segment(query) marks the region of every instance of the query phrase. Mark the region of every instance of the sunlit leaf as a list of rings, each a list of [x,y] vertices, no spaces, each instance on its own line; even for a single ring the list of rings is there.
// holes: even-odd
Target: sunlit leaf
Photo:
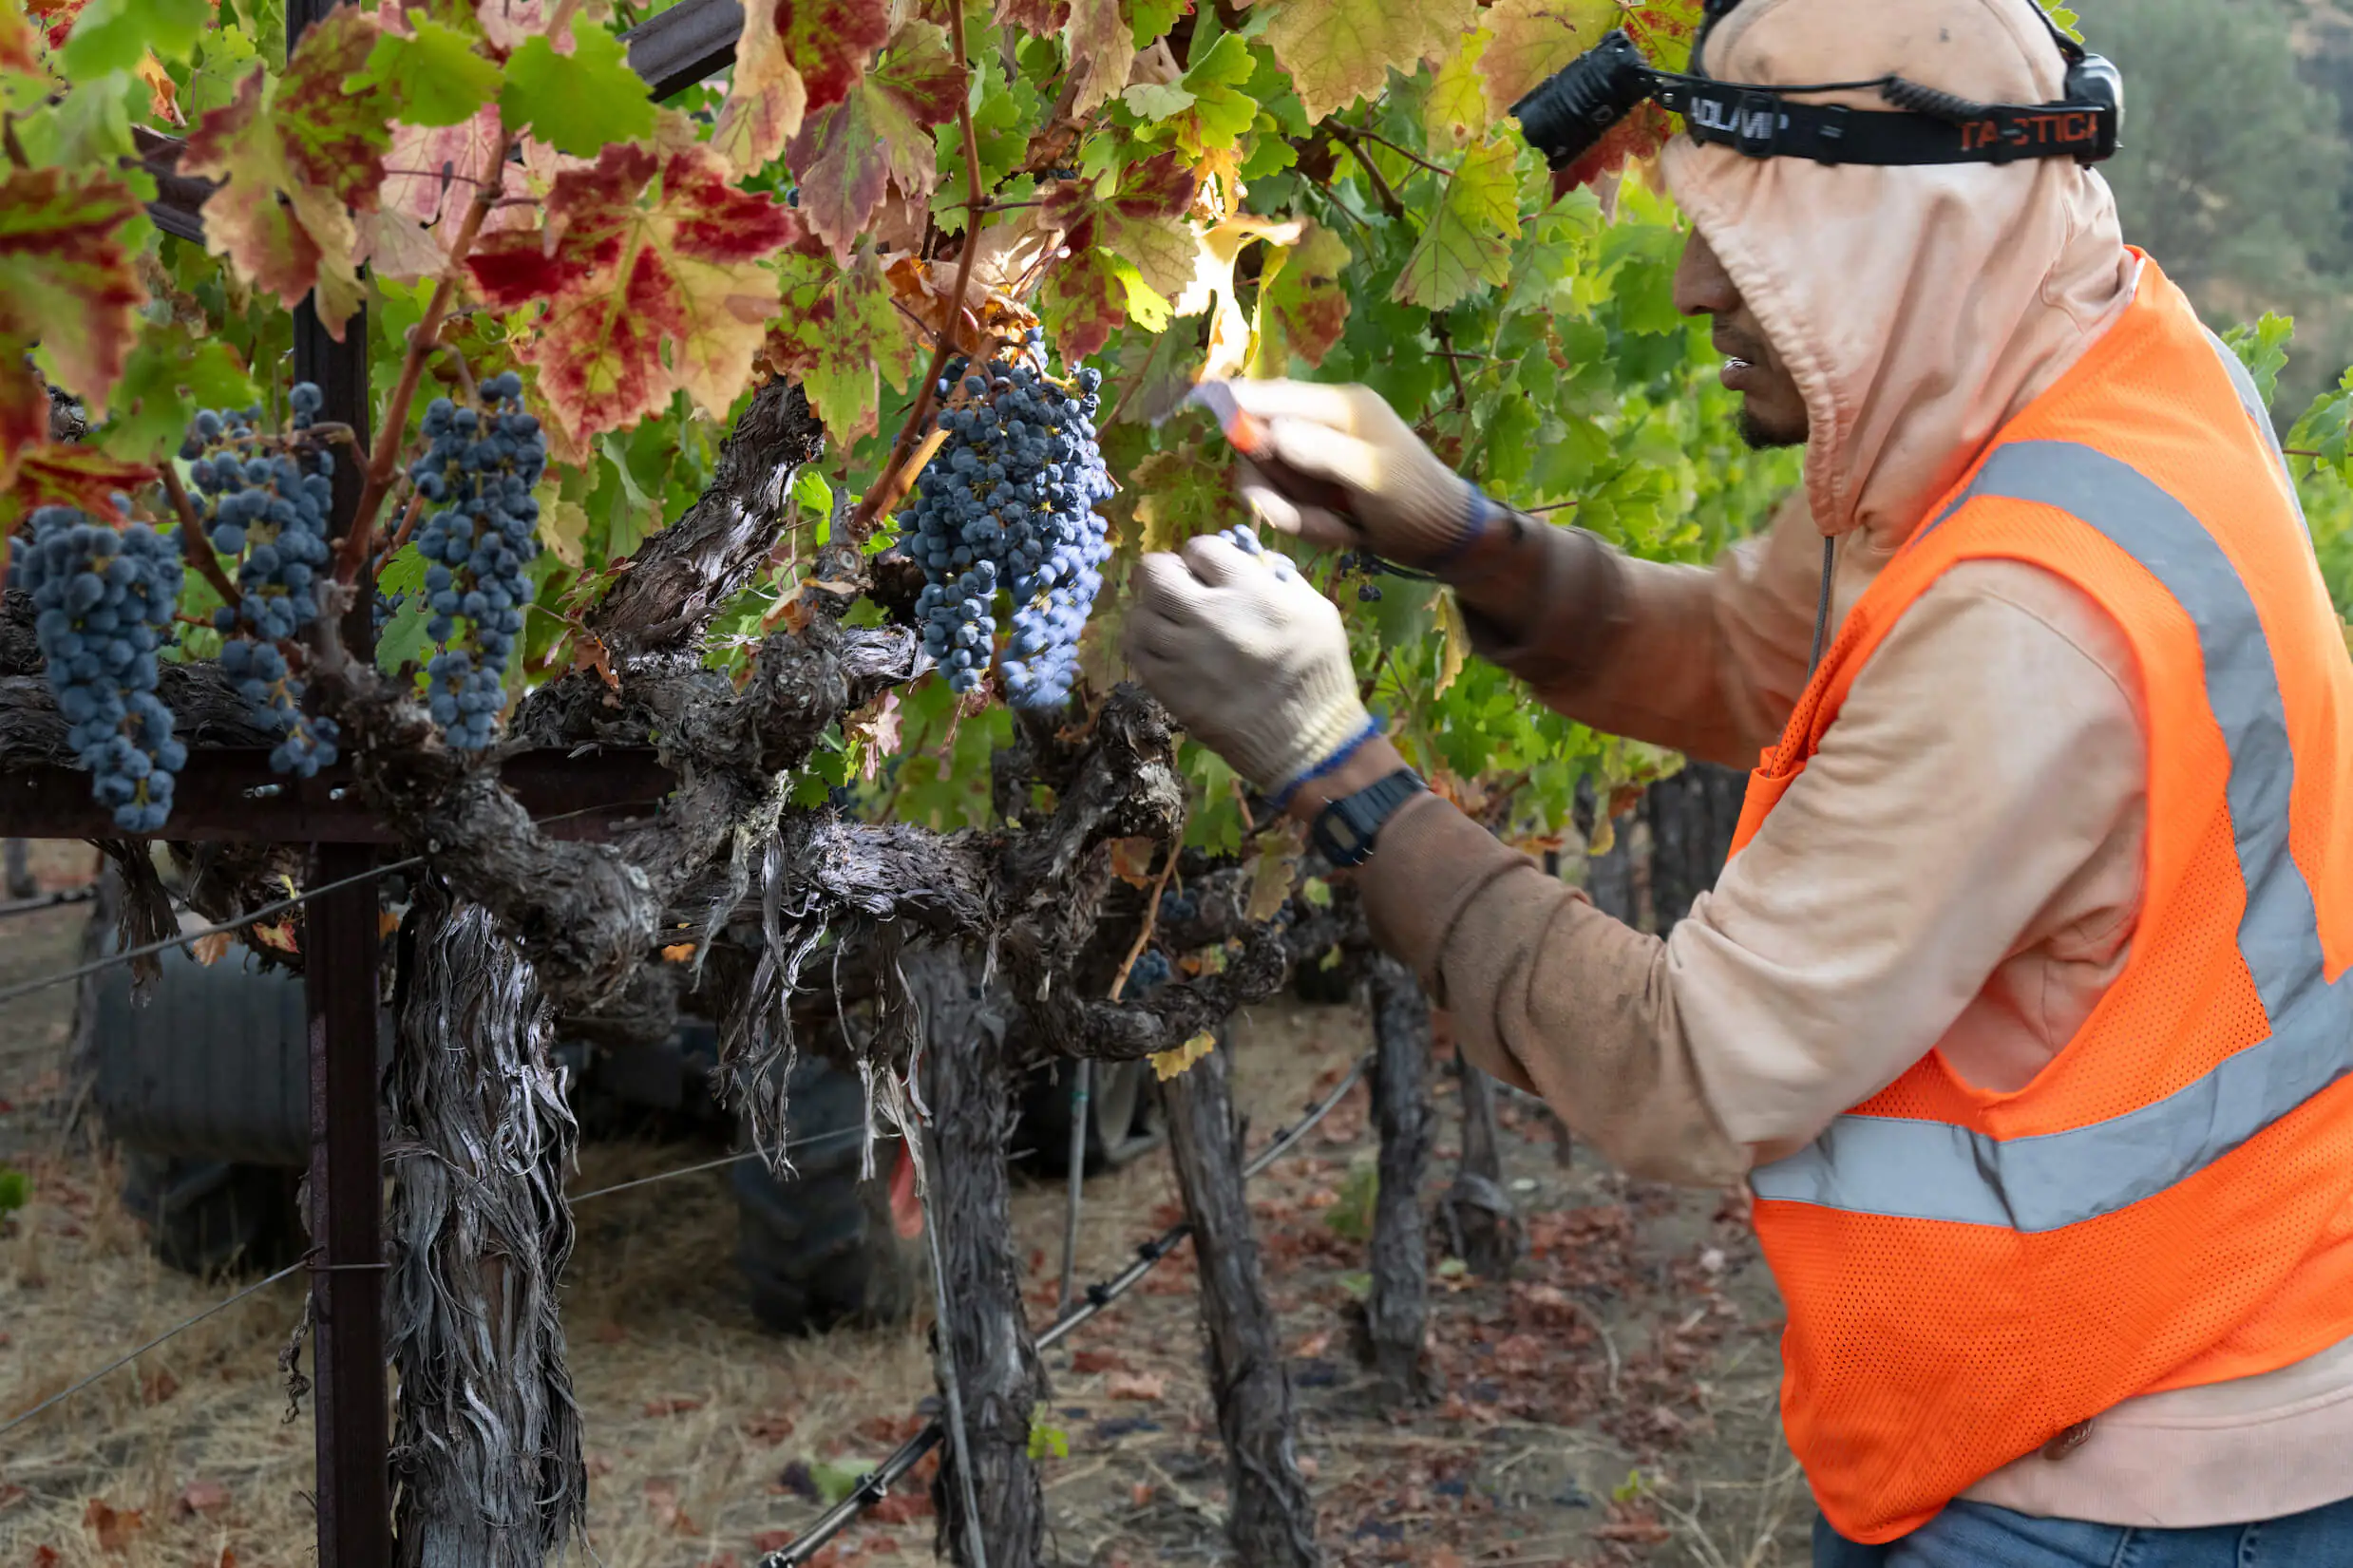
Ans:
[[[787,161],[800,181],[800,208],[811,229],[844,261],[893,183],[912,200],[927,199],[938,176],[930,128],[953,119],[964,89],[965,70],[949,53],[945,33],[936,25],[917,21],[901,29],[870,73],[854,85],[841,102],[822,110],[812,109],[786,152]]]
[[[1396,299],[1440,311],[1486,288],[1501,285],[1509,280],[1512,239],[1520,234],[1515,148],[1510,139],[1500,138],[1467,153],[1448,181],[1394,290]]]
[[[1291,354],[1311,366],[1319,365],[1345,331],[1351,305],[1341,276],[1352,258],[1350,249],[1339,234],[1308,222],[1296,244],[1270,250],[1261,271],[1253,372],[1275,376],[1286,373]]]
[[[1477,25],[1477,0],[1438,0],[1426,4],[1399,4],[1395,0],[1281,0],[1272,10],[1263,37],[1280,63],[1289,71],[1311,123],[1379,90],[1392,67],[1410,74],[1421,60],[1450,53]]]

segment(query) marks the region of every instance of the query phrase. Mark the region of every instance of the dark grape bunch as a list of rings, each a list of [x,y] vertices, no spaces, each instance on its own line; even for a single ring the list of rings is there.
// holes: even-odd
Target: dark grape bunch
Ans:
[[[1173,970],[1167,955],[1156,947],[1150,947],[1138,956],[1129,972],[1127,983],[1122,993],[1123,998],[1138,997],[1165,984],[1172,977]]]
[[[68,723],[68,743],[93,778],[92,798],[112,810],[117,825],[131,833],[160,830],[170,812],[175,777],[187,761],[185,746],[173,738],[173,716],[158,696],[158,652],[168,643],[183,573],[177,529],[159,532],[139,521],[118,529],[66,506],[35,508],[29,519],[29,538],[11,538],[9,583],[30,594],[36,610],[35,633],[60,714]]]
[[[926,585],[916,602],[926,652],[945,670],[951,689],[961,693],[977,688],[994,655],[996,596],[1003,590],[1011,603],[1010,640],[998,667],[1010,703],[1024,708],[1053,708],[1067,702],[1076,674],[1076,650],[1110,552],[1095,505],[1114,493],[1099,451],[1093,419],[1099,407],[1100,372],[1082,368],[1069,387],[1044,374],[1043,331],[1033,329],[1022,348],[970,373],[955,368],[935,388],[942,404],[937,423],[947,438],[926,467],[903,538],[908,552],[925,571]]]
[[[303,683],[292,671],[281,645],[317,618],[316,588],[331,555],[327,533],[334,459],[331,450],[297,438],[310,427],[324,400],[315,385],[301,382],[289,390],[294,436],[274,438],[258,431],[259,407],[234,413],[201,409],[195,417],[180,456],[190,463],[199,514],[214,550],[237,562],[238,605],[217,608],[213,622],[223,637],[220,666],[262,722],[278,737],[269,758],[274,770],[308,778],[336,760],[339,732],[333,720],[302,712]]]
[[[1374,579],[1386,569],[1378,557],[1368,552],[1350,551],[1342,554],[1339,559],[1339,571],[1342,576],[1361,575],[1363,578],[1357,589],[1357,599],[1364,602],[1378,602],[1382,597],[1382,591]]]
[[[421,424],[429,447],[408,470],[417,491],[433,509],[418,529],[414,539],[426,561],[427,633],[440,649],[427,663],[430,711],[453,747],[472,751],[488,746],[504,702],[504,676],[523,629],[524,609],[534,593],[525,570],[541,550],[535,533],[540,508],[532,494],[546,465],[547,443],[539,421],[522,407],[521,377],[509,371],[482,384],[478,407],[438,398],[427,406]]]

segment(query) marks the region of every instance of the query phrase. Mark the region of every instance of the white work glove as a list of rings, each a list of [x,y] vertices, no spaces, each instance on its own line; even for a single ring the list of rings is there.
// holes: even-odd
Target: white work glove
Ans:
[[[1269,525],[1317,545],[1369,552],[1395,564],[1444,574],[1507,512],[1445,465],[1377,393],[1360,385],[1337,386],[1281,380],[1238,380],[1225,384],[1235,402],[1262,426],[1262,455],[1300,478],[1338,488],[1345,498],[1339,510],[1313,504],[1311,499],[1282,493],[1281,469],[1243,460],[1239,487],[1244,499]]]
[[[1279,555],[1262,552],[1245,531],[1192,538],[1179,554],[1147,554],[1138,564],[1127,627],[1128,656],[1143,682],[1194,737],[1221,756],[1262,793],[1282,804],[1300,783],[1336,767],[1378,729],[1359,698],[1339,611]]]

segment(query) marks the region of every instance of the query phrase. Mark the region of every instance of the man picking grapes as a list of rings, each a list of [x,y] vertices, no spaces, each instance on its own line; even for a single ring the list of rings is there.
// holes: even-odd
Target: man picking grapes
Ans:
[[[1200,739],[1303,821],[1354,874],[1378,941],[1417,970],[1479,1067],[1533,1092],[1627,1169],[1655,1179],[1751,1184],[1759,1237],[1788,1305],[1783,1419],[1822,1510],[1816,1562],[1962,1565],[2353,1563],[2353,669],[2254,387],[2153,260],[2127,247],[2089,147],[2103,124],[2096,61],[2059,40],[2028,0],[1716,0],[1689,79],[1587,73],[1565,124],[1657,95],[1687,115],[1663,174],[1694,227],[1676,286],[1680,310],[1709,315],[1752,441],[1806,444],[1805,483],[1769,528],[1704,571],[1630,560],[1591,536],[1516,516],[1448,471],[1369,390],[1271,382],[1232,388],[1264,436],[1245,493],[1278,529],[1433,573],[1453,587],[1480,652],[1582,722],[1728,764],[1761,757],[1723,876],[1663,941],[1621,925],[1420,786],[1362,707],[1338,612],[1307,583],[1215,538],[1145,560],[1129,638],[1135,670]]]

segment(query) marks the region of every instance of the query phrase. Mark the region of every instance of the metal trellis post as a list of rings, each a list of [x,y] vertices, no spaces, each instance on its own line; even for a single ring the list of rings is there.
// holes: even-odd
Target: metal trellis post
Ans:
[[[390,1559],[379,1101],[379,888],[372,880],[319,897],[307,912],[305,963],[312,1131],[308,1211],[321,1256],[312,1284],[318,1561],[341,1568],[387,1568]],[[307,298],[294,315],[294,378],[320,387],[323,419],[347,425],[357,434],[357,451],[337,454],[332,531],[338,538],[353,524],[370,424],[366,312],[354,312],[336,340]],[[322,843],[314,846],[316,877],[325,882],[368,870],[374,852],[364,844]],[[372,650],[372,603],[363,593],[342,627],[345,646],[363,657]],[[332,9],[331,0],[294,0],[287,18],[290,51],[305,28]]]

